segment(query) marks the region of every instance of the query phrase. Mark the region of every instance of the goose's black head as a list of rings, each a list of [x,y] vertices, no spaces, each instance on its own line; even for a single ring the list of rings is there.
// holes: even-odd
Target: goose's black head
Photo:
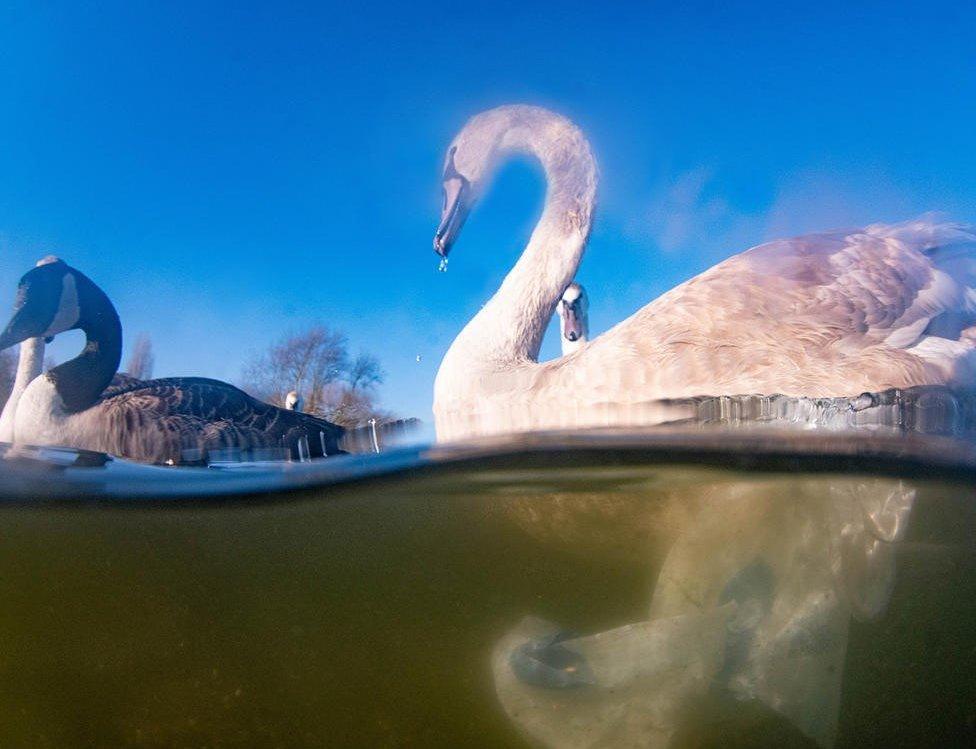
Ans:
[[[81,318],[76,271],[58,258],[48,257],[40,261],[37,266],[22,277],[19,284],[12,317],[0,337],[0,351],[30,338],[39,337],[51,338],[59,333],[76,328]]]

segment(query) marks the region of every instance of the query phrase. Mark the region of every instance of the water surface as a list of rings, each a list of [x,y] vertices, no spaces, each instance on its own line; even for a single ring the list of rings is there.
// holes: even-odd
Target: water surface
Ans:
[[[0,672],[0,743],[6,746],[323,746],[707,746],[957,745],[973,740],[976,697],[976,513],[970,448],[947,442],[826,439],[815,434],[791,440],[673,433],[650,437],[609,433],[505,441],[241,471],[145,468],[66,451],[18,459],[3,476],[0,633],[5,655]],[[228,492],[215,493],[211,480],[230,481]]]

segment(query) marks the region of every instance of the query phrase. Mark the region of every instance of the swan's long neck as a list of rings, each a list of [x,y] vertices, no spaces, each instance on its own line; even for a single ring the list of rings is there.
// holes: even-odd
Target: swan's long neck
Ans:
[[[513,128],[506,136],[503,150],[527,152],[539,158],[545,171],[548,187],[543,213],[523,253],[496,293],[456,338],[442,365],[450,370],[455,366],[465,369],[480,365],[495,368],[536,361],[545,331],[559,298],[576,273],[589,235],[596,194],[596,166],[588,144],[578,129],[562,118],[554,117],[549,121],[529,123]]]
[[[18,403],[28,384],[41,374],[45,350],[45,343],[41,337],[26,340],[20,344],[18,365],[14,384],[0,417],[0,441],[13,442],[15,438],[14,431],[15,416]]]
[[[84,410],[93,404],[108,385],[118,370],[122,349],[122,334],[121,325],[117,312],[109,299],[97,286],[81,273],[73,271],[76,275],[80,318],[76,326],[86,334],[86,344],[80,355],[71,360],[51,369],[46,376],[53,382],[66,410],[70,413]]]

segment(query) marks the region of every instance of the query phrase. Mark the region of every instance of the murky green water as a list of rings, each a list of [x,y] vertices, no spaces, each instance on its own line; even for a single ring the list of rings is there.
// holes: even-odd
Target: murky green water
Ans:
[[[583,457],[575,468],[507,465],[401,474],[368,482],[218,503],[0,505],[0,746],[768,746],[958,746],[976,740],[976,509],[971,483],[829,473],[748,473],[684,465],[588,465]]]

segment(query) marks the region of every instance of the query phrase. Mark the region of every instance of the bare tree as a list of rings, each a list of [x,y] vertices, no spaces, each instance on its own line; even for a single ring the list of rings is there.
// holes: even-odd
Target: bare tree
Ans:
[[[323,401],[323,413],[332,421],[343,426],[354,427],[366,425],[370,420],[375,419],[377,423],[383,423],[395,419],[395,415],[378,407],[373,394],[364,390],[356,390],[346,383],[336,383],[331,387],[327,389]]]
[[[318,415],[345,426],[351,425],[361,410],[344,407],[343,391],[350,389],[350,382],[355,381],[359,389],[371,388],[383,380],[383,373],[374,357],[362,355],[350,362],[345,335],[321,325],[316,325],[303,332],[287,336],[270,347],[267,352],[253,358],[244,368],[245,389],[270,402],[283,407],[289,391],[293,390],[301,396],[306,412]],[[366,398],[372,402],[372,394]]]
[[[353,391],[371,390],[383,382],[384,374],[378,360],[370,354],[360,353],[349,367],[347,378],[349,388]]]
[[[132,377],[145,380],[151,378],[154,366],[154,358],[151,340],[149,336],[143,333],[138,336],[135,343],[126,367],[126,372]]]
[[[367,353],[350,360],[345,336],[323,325],[316,325],[306,331],[290,335],[271,345],[267,351],[252,358],[244,367],[245,389],[275,405],[284,406],[287,394],[294,389],[303,400],[303,410],[344,426],[360,426],[372,418],[382,419],[390,416],[376,408],[374,390],[383,380],[384,375],[377,359]]]
[[[360,353],[348,368],[344,382],[335,384],[326,394],[326,402],[333,421],[346,426],[362,426],[374,420],[379,424],[395,419],[394,414],[379,409],[375,402],[374,394],[376,387],[382,383],[385,375],[376,357],[365,353]]]
[[[346,340],[343,335],[324,326],[317,325],[304,332],[287,336],[271,346],[266,352],[253,358],[245,367],[244,372],[247,387],[260,397],[278,405],[283,405],[285,397],[289,391],[294,390],[302,397],[306,412],[318,413],[324,387],[342,378],[347,366]]]

